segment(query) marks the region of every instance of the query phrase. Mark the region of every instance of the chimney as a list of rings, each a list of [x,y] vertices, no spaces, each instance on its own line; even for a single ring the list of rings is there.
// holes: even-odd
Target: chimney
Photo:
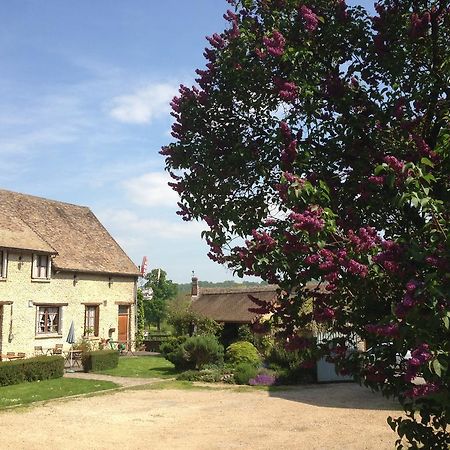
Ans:
[[[191,294],[192,297],[197,297],[199,293],[198,278],[194,276],[192,276]]]

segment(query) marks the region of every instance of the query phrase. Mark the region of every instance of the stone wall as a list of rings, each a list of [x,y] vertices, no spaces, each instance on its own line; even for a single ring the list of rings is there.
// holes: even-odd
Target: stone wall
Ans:
[[[50,280],[33,280],[31,276],[32,258],[31,253],[18,253],[8,252],[8,265],[7,278],[0,281],[0,313],[3,308],[3,313],[0,317],[0,352],[4,354],[9,351],[16,352],[24,352],[30,357],[34,352],[34,345],[52,349],[56,343],[64,344],[65,349],[71,348],[66,339],[73,319],[75,327],[75,340],[81,339],[84,333],[85,313],[85,303],[99,304],[99,337],[93,340],[96,344],[101,338],[117,340],[118,334],[118,314],[119,304],[130,304],[130,339],[134,341],[135,317],[135,278],[115,276],[111,278],[107,275],[97,274],[77,273],[74,280],[74,273],[62,272],[53,272]],[[61,306],[60,331],[57,335],[40,335],[36,332],[37,308],[41,304]]]

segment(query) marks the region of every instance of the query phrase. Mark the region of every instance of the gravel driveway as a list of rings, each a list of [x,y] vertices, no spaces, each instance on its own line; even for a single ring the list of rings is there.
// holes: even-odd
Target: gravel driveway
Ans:
[[[331,384],[298,387],[293,390],[272,392],[259,391],[239,392],[228,389],[194,390],[127,390],[77,399],[54,401],[35,407],[4,412],[0,413],[1,442],[11,449],[153,449],[287,449],[354,450],[371,449],[377,450],[392,449],[396,436],[388,427],[385,419],[389,414],[398,415],[395,405],[354,384]]]

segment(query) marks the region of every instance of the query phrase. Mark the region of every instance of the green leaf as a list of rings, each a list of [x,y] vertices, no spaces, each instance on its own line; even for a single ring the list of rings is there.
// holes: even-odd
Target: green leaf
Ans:
[[[432,161],[425,157],[422,157],[420,161],[422,164],[430,167],[434,167],[434,165]]]
[[[374,173],[376,174],[374,175],[377,175],[384,171],[385,171],[385,166],[383,165],[378,165],[375,169]]]
[[[438,359],[434,359],[432,363],[432,367],[434,372],[440,377],[442,373],[441,369],[441,365]]]

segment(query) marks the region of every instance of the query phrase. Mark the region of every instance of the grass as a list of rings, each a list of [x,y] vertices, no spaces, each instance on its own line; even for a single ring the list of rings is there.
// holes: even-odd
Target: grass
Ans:
[[[115,376],[123,377],[144,378],[170,378],[176,376],[179,372],[176,371],[173,364],[160,356],[151,356],[129,357],[125,356],[119,358],[119,362],[118,367],[97,372],[100,373]]]
[[[162,381],[150,384],[132,387],[128,388],[131,390],[173,390],[171,389],[180,390],[212,390],[217,388],[207,386],[203,386],[195,385],[192,381],[170,380]]]
[[[198,384],[191,381],[171,380],[164,380],[159,382],[127,388],[131,390],[207,390],[221,390],[219,389],[228,390],[234,392],[246,392],[265,391],[269,392],[276,391],[283,391],[294,390],[296,386],[253,386],[243,385],[223,384],[217,387],[217,384],[213,383],[209,386],[206,384]]]
[[[95,392],[115,388],[119,385],[109,381],[87,380],[64,378],[45,380],[0,387],[0,410],[15,405],[27,405],[38,401],[42,401],[82,394]]]

